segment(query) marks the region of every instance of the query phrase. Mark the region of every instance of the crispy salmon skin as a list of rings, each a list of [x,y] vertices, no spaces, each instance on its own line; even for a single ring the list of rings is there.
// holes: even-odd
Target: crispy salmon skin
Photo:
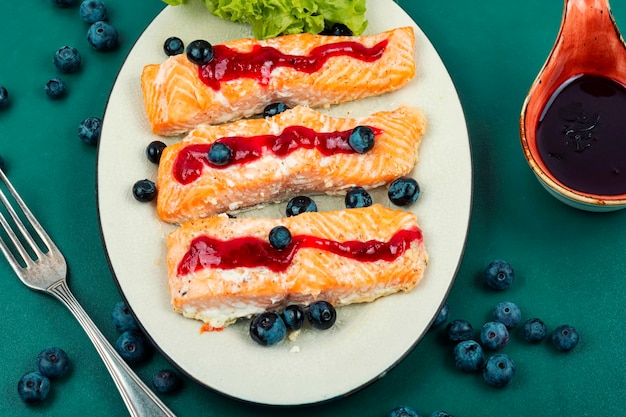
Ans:
[[[277,310],[289,304],[308,305],[317,300],[325,300],[336,306],[372,301],[380,297],[413,289],[421,279],[428,262],[428,256],[415,214],[375,204],[369,207],[323,212],[306,213],[282,219],[258,218],[230,218],[225,215],[215,216],[186,223],[172,231],[167,238],[168,285],[173,309],[184,316],[204,321],[210,329],[220,329],[243,317],[247,317],[269,310]],[[280,225],[288,228],[292,236],[292,245],[282,250],[273,250],[267,240],[271,229]]]
[[[193,130],[181,141],[166,147],[160,159],[157,181],[157,214],[164,222],[177,223],[253,206],[263,203],[281,201],[299,194],[340,193],[356,185],[369,189],[386,184],[410,172],[418,161],[418,151],[428,121],[421,111],[411,106],[403,105],[392,111],[384,111],[360,118],[334,118],[307,107],[299,106],[267,119],[252,118],[216,126],[205,125]],[[264,147],[257,159],[224,167],[206,163],[208,148],[201,147],[229,137],[234,143],[252,141],[264,135],[279,136],[288,129],[305,128],[318,133],[349,132],[358,126],[366,126],[376,131],[373,148],[366,153],[346,152],[323,152],[316,148],[298,148],[284,155],[277,155]],[[193,171],[184,162],[199,153]],[[188,172],[192,173],[183,180],[179,177]]]
[[[337,46],[336,51],[351,51],[355,43],[379,52],[373,60],[365,61],[361,58],[341,52],[328,57],[319,68],[313,71],[290,66],[277,66],[257,78],[253,66],[249,62],[257,52],[246,56],[238,67],[243,72],[247,68],[248,73],[230,79],[218,80],[214,86],[200,78],[199,66],[189,61],[185,54],[170,57],[161,64],[147,64],[140,75],[146,115],[154,133],[167,136],[182,134],[201,124],[218,124],[261,113],[266,105],[279,101],[293,107],[300,105],[317,107],[347,102],[396,90],[409,82],[415,76],[415,36],[413,27],[401,27],[377,34],[349,37],[306,34],[287,35],[261,41],[250,38],[236,40],[223,43],[220,48],[246,54],[264,48],[288,56],[305,57],[324,47]],[[219,59],[220,49],[216,47],[214,60]],[[213,72],[221,74],[219,67]]]

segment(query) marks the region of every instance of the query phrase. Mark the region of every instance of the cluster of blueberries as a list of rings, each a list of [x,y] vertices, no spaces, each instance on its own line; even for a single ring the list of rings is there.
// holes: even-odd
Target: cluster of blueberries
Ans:
[[[37,357],[37,366],[38,370],[25,373],[20,379],[18,383],[18,394],[23,401],[29,403],[37,403],[43,401],[49,394],[51,387],[51,380],[60,378],[66,374],[69,368],[69,357],[63,349],[56,347],[49,347],[42,350]]]

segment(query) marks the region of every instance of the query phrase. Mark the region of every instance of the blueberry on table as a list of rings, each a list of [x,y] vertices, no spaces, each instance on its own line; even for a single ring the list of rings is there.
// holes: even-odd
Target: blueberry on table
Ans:
[[[504,301],[497,304],[493,311],[493,317],[495,321],[502,323],[509,329],[513,328],[520,322],[521,318],[521,311],[518,305],[512,302],[508,301]]]
[[[401,406],[395,408],[390,412],[388,417],[421,417],[421,415],[411,408],[406,406]]]
[[[208,153],[208,161],[212,164],[217,166],[221,166],[225,165],[229,163],[232,157],[233,153],[232,149],[227,145],[221,142],[214,142],[211,146]]]
[[[523,323],[523,336],[526,341],[532,343],[537,343],[545,339],[547,335],[547,328],[544,322],[538,318],[532,318]]]
[[[349,146],[356,152],[361,154],[365,153],[369,151],[374,147],[375,141],[375,136],[373,131],[370,127],[366,126],[358,126],[354,128],[349,136],[348,141]]]
[[[270,245],[276,249],[282,250],[289,246],[292,240],[292,236],[288,228],[284,226],[279,225],[271,229],[269,233],[269,241]]]
[[[441,325],[448,320],[449,316],[449,304],[446,302],[441,308],[436,316],[434,321],[431,326],[431,328],[437,327]]]
[[[503,323],[492,321],[484,324],[481,330],[480,337],[481,342],[483,346],[494,351],[502,349],[508,342],[509,338],[509,333],[507,327]]]
[[[421,192],[418,182],[412,178],[403,176],[395,180],[389,185],[388,192],[388,198],[395,206],[409,206],[416,202],[420,196]]]
[[[149,343],[145,336],[141,332],[133,330],[129,330],[120,334],[115,344],[115,349],[126,362],[130,364],[135,364],[146,360],[150,352],[150,348]]]
[[[501,260],[493,260],[487,267],[484,273],[484,279],[488,286],[497,290],[502,290],[511,286],[514,280],[514,270],[508,262]]]
[[[552,333],[551,340],[556,349],[560,351],[565,352],[569,351],[576,347],[579,342],[580,337],[578,332],[573,326],[567,325],[561,325],[555,329]]]
[[[452,415],[444,411],[439,410],[434,412],[433,412],[430,417],[453,417]]]
[[[136,182],[133,186],[133,195],[135,199],[141,202],[148,202],[152,201],[156,198],[157,194],[157,190],[156,185],[154,182],[147,179],[143,179]]]
[[[214,52],[211,44],[207,41],[199,39],[193,41],[187,46],[186,51],[186,55],[189,61],[195,64],[199,65],[203,65],[211,61],[214,56]]]
[[[254,317],[250,324],[249,332],[252,339],[259,344],[263,346],[272,346],[283,340],[286,336],[286,326],[283,320],[277,312],[264,312]]]
[[[459,342],[471,339],[473,334],[473,328],[471,324],[466,320],[460,319],[456,319],[447,324],[445,329],[445,333],[448,340],[452,342]]]
[[[497,388],[501,388],[509,384],[513,379],[515,375],[515,365],[511,358],[505,354],[497,354],[489,357],[483,369],[483,378],[488,384]]]
[[[152,380],[152,384],[155,390],[160,393],[170,393],[175,391],[182,386],[182,380],[177,373],[170,369],[163,369],[156,372],[153,376]]]
[[[311,304],[307,310],[307,318],[312,327],[319,330],[326,330],[333,326],[336,320],[336,310],[331,304],[325,301],[318,301]]]
[[[150,142],[146,148],[146,155],[149,161],[153,163],[158,164],[161,158],[163,150],[166,148],[166,144],[161,141],[157,140]]]
[[[8,91],[5,86],[0,86],[0,108],[4,107],[9,104],[8,103],[9,99],[9,95]]]
[[[181,54],[185,51],[184,44],[182,40],[175,36],[173,36],[166,39],[163,46],[164,53],[168,56],[173,56]]]
[[[32,371],[23,375],[18,382],[18,394],[23,401],[29,403],[37,403],[43,401],[47,396],[51,386],[49,378],[37,371]]]
[[[296,196],[288,201],[286,208],[286,216],[289,217],[295,216],[305,212],[317,212],[318,210],[316,203],[308,196]]]
[[[286,104],[281,102],[276,102],[278,103],[272,103],[268,105],[264,108],[263,115],[264,118],[272,117],[285,111],[289,109],[289,108]]]
[[[76,2],[76,0],[52,0],[52,3],[59,7],[65,8],[73,6]]]
[[[49,347],[44,349],[38,354],[37,361],[38,371],[50,379],[56,379],[66,374],[69,367],[69,359],[65,351],[58,347]]]
[[[99,0],[85,0],[80,3],[79,14],[82,20],[88,23],[92,24],[98,21],[102,21],[107,19],[107,9],[103,1]]]
[[[54,55],[53,60],[55,67],[60,71],[64,73],[72,73],[78,71],[81,65],[82,60],[81,56],[79,52],[76,48],[69,46],[64,46],[56,51]]]
[[[65,82],[61,79],[56,77],[47,81],[44,87],[46,95],[52,99],[59,99],[65,97],[67,94],[67,88]]]
[[[89,117],[84,119],[79,123],[78,130],[78,135],[81,140],[85,143],[89,145],[94,146],[98,144],[101,135],[102,123],[102,119],[95,117]]]
[[[362,187],[353,187],[346,193],[345,200],[345,205],[347,209],[354,208],[360,208],[372,206],[373,202],[371,195]]]
[[[453,356],[455,367],[465,372],[475,372],[482,368],[484,364],[484,353],[482,347],[475,340],[466,340],[458,343],[453,350]]]
[[[282,315],[283,320],[288,330],[293,331],[300,329],[303,325],[305,320],[305,314],[304,310],[301,306],[293,304],[288,306],[283,310]]]
[[[124,301],[118,301],[114,306],[111,313],[111,319],[113,324],[120,333],[131,330],[139,330],[139,326],[137,322]]]
[[[87,33],[87,40],[92,47],[99,51],[109,51],[114,49],[118,46],[119,36],[117,29],[109,23],[102,21],[97,21],[90,26]]]

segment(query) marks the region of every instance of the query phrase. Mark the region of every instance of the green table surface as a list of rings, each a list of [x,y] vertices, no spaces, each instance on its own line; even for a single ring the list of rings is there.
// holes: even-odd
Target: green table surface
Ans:
[[[381,379],[350,396],[321,405],[293,408],[271,408],[247,404],[224,397],[187,379],[182,391],[161,397],[179,416],[384,416],[398,405],[409,405],[426,416],[440,408],[456,416],[623,415],[626,407],[625,293],[626,212],[592,213],[572,209],[553,198],[539,185],[524,160],[519,142],[518,119],[523,99],[553,45],[561,20],[563,1],[487,2],[405,0],[397,2],[411,15],[437,48],[457,87],[466,115],[471,138],[474,172],[474,197],[466,250],[448,299],[452,318],[464,318],[480,329],[497,301],[510,300],[521,306],[523,318],[541,317],[551,329],[568,322],[581,332],[581,342],[571,353],[557,353],[549,343],[525,344],[516,329],[504,351],[516,361],[517,374],[513,384],[499,391],[486,385],[479,375],[461,373],[453,367],[450,347],[441,341],[439,329],[431,331],[402,362]],[[111,21],[120,30],[121,48],[105,54],[94,51],[86,41],[87,25],[79,19],[78,6],[62,10],[48,1],[0,1],[0,83],[10,91],[11,105],[0,111],[0,154],[5,158],[10,178],[65,254],[70,266],[70,287],[109,341],[118,337],[110,319],[111,308],[121,297],[109,269],[100,236],[96,204],[97,148],[80,142],[75,131],[80,119],[102,115],[117,73],[134,42],[165,5],[158,0],[106,0]],[[122,416],[128,412],[98,355],[69,311],[52,298],[26,289],[3,260],[0,265],[0,416]],[[50,344],[64,348],[73,362],[69,375],[53,383],[51,395],[42,405],[28,406],[17,397],[17,381],[23,373],[35,369],[37,352]],[[67,98],[53,102],[44,95],[43,85],[48,78],[59,75],[52,63],[53,52],[67,44],[77,47],[84,57],[81,72],[64,76],[70,89]],[[508,260],[516,270],[516,284],[505,292],[490,291],[479,278],[488,262],[497,258]],[[150,382],[153,372],[170,364],[157,353],[148,362],[134,368],[143,380]],[[626,1],[612,4],[617,23],[626,27]]]

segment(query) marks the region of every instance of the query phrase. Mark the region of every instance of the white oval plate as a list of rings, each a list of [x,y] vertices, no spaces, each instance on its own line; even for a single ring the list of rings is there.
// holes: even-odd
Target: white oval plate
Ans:
[[[407,355],[423,336],[444,300],[454,279],[464,248],[471,210],[472,171],[469,141],[463,112],[455,89],[447,71],[431,43],[410,17],[391,0],[368,2],[368,34],[406,25],[414,26],[416,33],[417,76],[409,85],[393,93],[324,110],[338,117],[357,117],[409,103],[424,110],[429,120],[429,129],[422,142],[420,161],[413,174],[422,187],[422,196],[413,207],[422,226],[430,261],[423,281],[410,293],[393,295],[368,304],[339,308],[337,325],[326,331],[304,330],[295,341],[288,340],[270,348],[258,346],[247,334],[247,319],[220,332],[200,333],[201,322],[181,317],[171,309],[167,285],[165,236],[173,228],[157,219],[154,204],[139,203],[133,198],[131,189],[135,181],[146,178],[156,180],[157,167],[145,158],[145,147],[153,140],[175,141],[153,135],[145,115],[140,85],[140,75],[144,65],[164,61],[163,42],[168,36],[178,36],[186,43],[201,38],[216,43],[251,35],[248,27],[219,19],[211,15],[200,1],[164,9],[147,28],[131,51],[118,76],[108,103],[99,147],[97,177],[100,224],[107,255],[121,292],[147,334],[163,353],[184,372],[198,382],[228,396],[251,402],[275,405],[294,405],[315,403],[346,395],[377,379]],[[273,204],[243,215],[279,217],[284,211],[284,204]],[[320,210],[343,208],[343,198],[315,196]],[[373,192],[374,201],[388,205],[385,190]]]

